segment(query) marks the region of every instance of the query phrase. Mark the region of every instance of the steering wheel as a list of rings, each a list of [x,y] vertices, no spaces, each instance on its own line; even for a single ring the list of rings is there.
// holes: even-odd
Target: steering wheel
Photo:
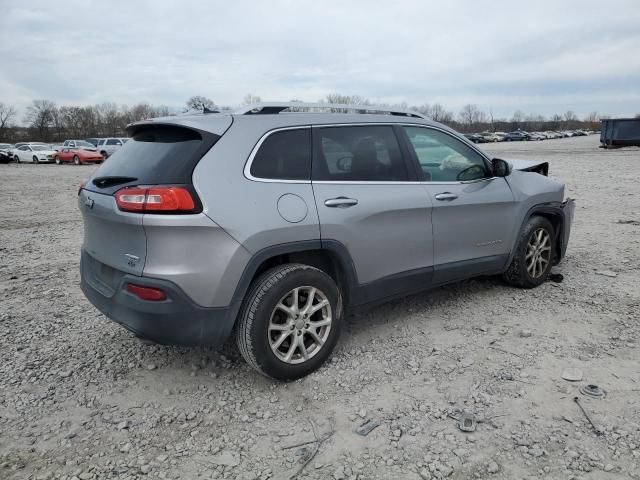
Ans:
[[[351,156],[346,155],[346,156],[341,157],[336,160],[336,167],[341,171],[346,171],[350,170],[350,165],[346,163],[348,162],[346,161],[351,161],[353,157]]]
[[[456,177],[456,181],[463,181],[474,180],[479,179],[484,177],[485,173],[484,168],[479,165],[473,165],[459,172]]]

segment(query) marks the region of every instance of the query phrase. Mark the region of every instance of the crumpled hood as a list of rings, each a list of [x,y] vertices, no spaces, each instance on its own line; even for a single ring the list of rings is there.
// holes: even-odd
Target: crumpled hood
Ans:
[[[514,169],[522,171],[535,171],[536,167],[540,167],[544,165],[548,166],[548,162],[544,161],[521,160],[517,159],[510,159],[506,161],[511,164]]]

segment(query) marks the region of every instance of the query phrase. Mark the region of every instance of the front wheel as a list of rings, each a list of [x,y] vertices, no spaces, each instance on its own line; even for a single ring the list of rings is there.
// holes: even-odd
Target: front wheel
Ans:
[[[550,221],[544,217],[533,216],[528,221],[520,234],[511,264],[504,274],[504,278],[509,284],[523,288],[534,288],[545,282],[550,272],[555,255],[554,236],[554,230]]]
[[[61,163],[59,156],[56,156],[55,159],[55,163],[58,165],[62,164]]]
[[[32,158],[32,163],[37,164],[39,163],[39,161],[38,157],[34,155]]]
[[[307,265],[297,264],[286,264],[269,269],[254,282],[243,304],[236,329],[236,341],[240,351],[248,364],[264,375],[279,380],[293,380],[307,375],[319,368],[331,354],[339,336],[342,317],[342,298],[339,290],[332,278],[322,271]]]
[[[21,163],[20,160],[20,159],[16,154],[14,157],[14,161],[17,163]]]

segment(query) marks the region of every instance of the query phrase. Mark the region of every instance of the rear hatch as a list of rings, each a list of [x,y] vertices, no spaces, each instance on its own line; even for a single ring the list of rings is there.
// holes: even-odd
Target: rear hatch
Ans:
[[[231,123],[230,117],[220,117],[220,135],[183,125],[155,122],[145,122],[132,125],[127,129],[131,139],[104,162],[82,187],[79,194],[79,206],[84,220],[84,234],[83,249],[90,257],[85,259],[84,273],[90,276],[87,280],[102,287],[115,287],[123,272],[142,276],[147,252],[147,242],[142,220],[145,215],[160,214],[173,214],[180,215],[198,213],[202,208],[192,183],[193,171],[198,162],[217,141]],[[171,202],[177,198],[179,204],[186,197],[193,202],[186,207]]]

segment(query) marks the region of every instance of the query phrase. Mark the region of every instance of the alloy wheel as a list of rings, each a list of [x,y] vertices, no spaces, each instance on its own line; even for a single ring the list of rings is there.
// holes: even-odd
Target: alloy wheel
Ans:
[[[543,228],[537,228],[532,234],[527,245],[525,260],[528,274],[533,278],[538,278],[542,276],[546,269],[551,259],[551,238],[547,230]]]
[[[302,286],[293,289],[281,298],[272,311],[267,332],[270,348],[277,358],[286,363],[293,364],[303,363],[316,355],[322,348],[329,336],[333,320],[331,306],[326,294],[317,288],[309,286]]]

